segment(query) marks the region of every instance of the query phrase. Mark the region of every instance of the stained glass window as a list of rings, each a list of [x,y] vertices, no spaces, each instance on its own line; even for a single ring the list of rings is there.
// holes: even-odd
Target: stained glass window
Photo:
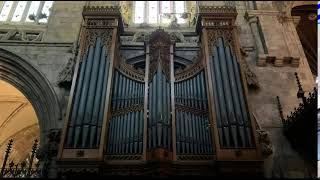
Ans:
[[[6,21],[10,12],[11,7],[12,9],[13,1],[5,1],[3,6],[1,10],[0,17],[0,21]]]
[[[145,7],[144,9],[145,3],[145,1],[136,1],[135,4],[135,17],[134,21],[137,23],[143,23],[144,21],[144,13]]]
[[[19,1],[16,8],[12,18],[12,21],[20,21],[22,17],[23,13],[27,3],[27,1]]]
[[[26,20],[28,22],[32,22],[32,20],[28,17],[31,15],[37,15],[38,10],[40,5],[40,2],[38,1],[32,1],[32,2],[29,9]]]
[[[0,8],[0,22],[6,22],[10,21],[15,22],[32,22],[47,23],[50,12],[50,8],[52,7],[53,1],[4,1],[3,5]],[[32,15],[31,19],[30,20],[30,15]]]
[[[149,22],[147,23],[154,24],[152,23],[157,23],[158,19],[158,1],[149,1],[148,4],[148,12],[149,12],[148,16]]]
[[[185,19],[184,19],[180,17],[182,13],[186,12],[185,11],[184,2],[182,1],[175,1],[175,13],[177,13],[176,18],[177,16],[178,23],[185,23]]]
[[[52,7],[53,1],[45,1],[44,5],[41,12],[42,14],[46,14],[47,16],[48,17],[49,17],[50,13],[49,9]],[[39,22],[44,23],[46,23],[48,19],[48,18],[43,18],[39,20]]]
[[[186,23],[185,19],[181,18],[182,14],[185,13],[185,1],[135,1],[134,5],[134,17],[133,21],[138,24],[142,23],[157,24],[166,24],[171,22],[171,20],[174,16],[177,17],[177,22],[180,23]]]

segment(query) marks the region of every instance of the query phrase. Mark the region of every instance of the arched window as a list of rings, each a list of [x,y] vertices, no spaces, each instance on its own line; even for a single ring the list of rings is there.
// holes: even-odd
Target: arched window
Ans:
[[[49,9],[52,7],[53,1],[4,1],[2,5],[1,7],[0,5],[0,22],[30,22],[47,23],[50,12]]]
[[[187,22],[185,18],[184,17],[186,8],[185,1],[135,1],[134,4],[134,11],[133,22],[137,24],[145,23],[152,24],[165,24],[170,22],[171,18],[176,17],[177,19],[177,23],[178,23],[182,24]]]

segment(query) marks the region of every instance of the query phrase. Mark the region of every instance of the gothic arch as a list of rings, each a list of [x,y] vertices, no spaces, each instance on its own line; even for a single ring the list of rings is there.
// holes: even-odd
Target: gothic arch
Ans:
[[[22,58],[18,56],[13,53],[3,49],[0,49],[0,79],[5,81],[16,87],[16,88],[22,92],[31,103],[35,111],[39,121],[40,132],[40,136],[41,142],[44,142],[46,134],[48,133],[50,129],[58,128],[58,120],[61,119],[61,112],[58,100],[56,95],[48,80],[38,69]]]
[[[273,1],[272,3],[275,8],[280,12],[284,14],[285,16],[290,17],[291,17],[291,13],[293,8],[298,6],[309,5],[317,5],[317,1]]]
[[[294,7],[306,5],[317,5],[317,1],[293,1],[293,3],[290,9],[290,13],[291,11]]]

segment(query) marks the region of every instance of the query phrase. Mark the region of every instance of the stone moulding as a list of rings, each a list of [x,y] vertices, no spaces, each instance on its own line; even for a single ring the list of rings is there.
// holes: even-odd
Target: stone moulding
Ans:
[[[299,67],[300,61],[300,57],[285,56],[281,56],[263,55],[259,55],[259,58],[257,62],[257,66],[264,67],[262,66],[267,66],[267,64],[272,64],[277,67],[289,66],[294,67]]]
[[[0,32],[0,40],[3,41],[34,41],[32,42],[37,41],[39,42],[42,41],[43,36],[44,32],[40,30],[26,30],[8,29],[1,29]]]

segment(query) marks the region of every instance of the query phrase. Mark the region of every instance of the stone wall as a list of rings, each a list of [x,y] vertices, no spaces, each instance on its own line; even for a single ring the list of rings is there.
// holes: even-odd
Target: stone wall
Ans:
[[[280,59],[284,57],[299,57],[299,67],[295,67],[291,64],[284,64],[278,68],[272,63],[268,63],[264,66],[260,67],[257,63],[259,59],[258,55],[260,55],[258,48],[254,43],[255,42],[252,29],[250,31],[249,23],[242,17],[245,15],[243,10],[244,6],[242,5],[237,6],[238,12],[238,17],[237,21],[240,26],[240,42],[242,47],[247,50],[248,56],[243,59],[247,61],[250,68],[257,76],[260,86],[259,90],[249,90],[249,101],[252,107],[253,112],[262,129],[267,130],[270,134],[271,140],[273,144],[273,154],[265,160],[265,173],[266,177],[278,176],[293,177],[304,177],[306,164],[291,147],[287,140],[282,133],[282,126],[277,105],[276,96],[279,96],[284,110],[285,117],[300,103],[296,95],[298,88],[294,74],[297,71],[304,90],[311,91],[315,85],[315,81],[311,73],[307,60],[305,56],[298,36],[296,32],[293,19],[287,19],[282,22],[278,15],[278,11],[273,7],[271,2],[262,2],[257,2],[258,10],[247,10],[258,16],[268,52],[268,55],[273,56]],[[250,51],[253,45],[255,51]]]

